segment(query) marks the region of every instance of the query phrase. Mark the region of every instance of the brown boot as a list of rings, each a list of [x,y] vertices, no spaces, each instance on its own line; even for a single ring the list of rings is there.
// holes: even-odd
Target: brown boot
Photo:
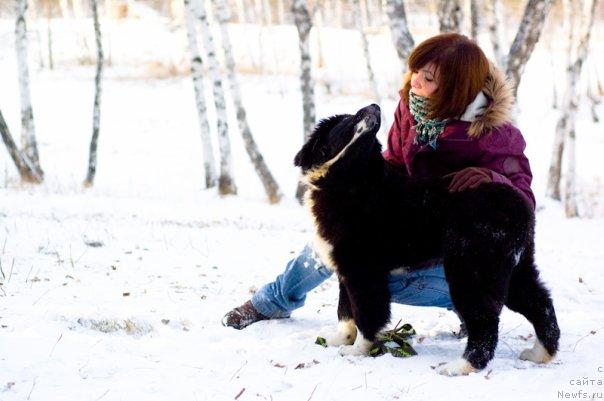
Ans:
[[[242,305],[231,310],[223,317],[222,322],[223,326],[230,327],[240,330],[255,322],[270,319],[256,310],[250,300],[249,300]]]

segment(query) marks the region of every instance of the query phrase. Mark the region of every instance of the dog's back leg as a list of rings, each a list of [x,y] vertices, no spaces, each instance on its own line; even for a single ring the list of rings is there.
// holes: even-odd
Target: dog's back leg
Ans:
[[[445,256],[444,264],[446,277],[450,287],[451,298],[456,309],[466,323],[468,338],[466,348],[461,359],[449,362],[438,369],[439,373],[449,375],[464,375],[484,368],[493,357],[498,339],[499,316],[504,304],[511,273],[512,258],[506,258],[498,252],[494,252],[483,247],[468,251],[456,252]]]
[[[336,333],[326,338],[327,344],[331,346],[352,345],[356,339],[357,331],[353,316],[352,309],[346,287],[340,278],[339,288],[338,317],[338,327]]]
[[[539,274],[535,266],[533,253],[532,250],[525,252],[519,263],[514,269],[511,279],[506,307],[523,315],[533,324],[536,335],[535,343],[532,349],[525,349],[520,355],[520,359],[532,361],[538,363],[547,363],[554,357],[558,349],[560,333],[552,300],[548,291],[539,279]]]
[[[390,319],[390,293],[388,287],[387,273],[381,274],[373,272],[371,275],[354,273],[354,275],[343,277],[342,281],[348,295],[352,314],[357,330],[356,338],[353,345],[345,346],[339,351],[343,355],[365,355],[369,352],[378,332],[387,324]]]

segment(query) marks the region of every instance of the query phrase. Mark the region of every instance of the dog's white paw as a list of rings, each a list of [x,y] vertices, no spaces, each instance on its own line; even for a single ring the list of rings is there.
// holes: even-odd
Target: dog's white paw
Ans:
[[[354,338],[352,335],[348,334],[342,333],[338,331],[336,333],[326,337],[326,342],[328,346],[333,346],[352,345],[354,342]]]
[[[524,360],[531,361],[535,363],[548,363],[554,358],[548,352],[538,339],[536,339],[534,344],[532,348],[528,348],[524,350],[520,354],[519,359]]]
[[[369,354],[370,346],[360,346],[356,343],[352,345],[346,345],[342,346],[339,350],[339,354],[343,356],[348,356],[346,355],[355,356],[364,356]]]
[[[356,337],[353,345],[345,345],[340,348],[339,352],[342,356],[346,355],[359,356],[368,355],[371,348],[372,342],[365,339],[361,332],[357,330]]]
[[[478,371],[464,358],[460,358],[446,363],[437,368],[437,373],[448,376],[456,376],[467,375],[470,373]]]
[[[348,320],[344,321],[339,321],[336,333],[325,336],[328,346],[333,346],[350,345],[354,344],[357,334],[357,330],[353,320]]]

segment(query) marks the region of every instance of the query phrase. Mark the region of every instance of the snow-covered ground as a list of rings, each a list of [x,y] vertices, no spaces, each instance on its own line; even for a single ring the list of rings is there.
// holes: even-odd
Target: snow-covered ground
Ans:
[[[408,359],[340,357],[335,348],[326,349],[313,344],[319,330],[336,323],[337,286],[333,277],[309,295],[306,306],[293,314],[292,319],[260,322],[240,332],[220,326],[223,313],[247,299],[255,289],[276,276],[309,239],[311,224],[292,197],[298,174],[291,162],[301,143],[301,108],[296,75],[243,75],[243,94],[253,132],[287,198],[278,206],[268,206],[235,129],[232,136],[238,197],[221,198],[202,188],[201,146],[190,78],[178,76],[164,80],[132,78],[130,66],[109,68],[105,79],[97,180],[94,189],[82,189],[91,124],[93,68],[63,63],[54,71],[32,69],[32,88],[40,152],[47,179],[41,187],[22,186],[5,150],[0,152],[0,400],[234,400],[265,400],[484,399],[554,400],[574,396],[604,398],[604,275],[604,224],[601,155],[604,151],[603,125],[590,122],[588,110],[582,108],[578,128],[577,170],[583,190],[582,209],[594,218],[565,220],[561,206],[543,198],[556,113],[551,108],[551,74],[548,53],[540,47],[528,67],[520,92],[520,122],[535,175],[534,189],[538,197],[537,262],[553,296],[562,332],[560,356],[551,365],[539,366],[516,359],[522,349],[532,344],[533,329],[521,316],[506,310],[502,315],[497,355],[485,371],[459,378],[439,377],[431,367],[460,356],[466,343],[451,334],[459,327],[455,314],[436,308],[393,307],[393,321],[411,322],[418,332],[414,345],[419,355]],[[0,22],[0,108],[17,138],[19,124],[19,108],[10,20]],[[372,101],[356,84],[353,74],[340,83],[349,85],[350,92],[329,94],[320,85],[317,97],[319,116],[354,111]],[[389,117],[396,103],[392,97],[381,104]],[[231,110],[231,127],[236,126]]]

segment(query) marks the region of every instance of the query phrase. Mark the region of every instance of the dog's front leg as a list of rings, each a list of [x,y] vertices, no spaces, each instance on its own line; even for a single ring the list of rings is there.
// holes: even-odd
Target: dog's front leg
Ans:
[[[340,355],[367,355],[376,338],[377,333],[387,324],[390,318],[390,294],[388,288],[387,276],[377,274],[372,276],[363,274],[343,277],[341,281],[345,287],[349,298],[352,315],[357,329],[357,334],[353,345],[344,345],[340,350]]]
[[[352,345],[355,341],[357,334],[357,329],[354,320],[351,306],[348,294],[348,290],[340,278],[339,288],[338,317],[338,326],[337,331],[333,335],[327,336],[326,340],[328,345],[331,346]]]

